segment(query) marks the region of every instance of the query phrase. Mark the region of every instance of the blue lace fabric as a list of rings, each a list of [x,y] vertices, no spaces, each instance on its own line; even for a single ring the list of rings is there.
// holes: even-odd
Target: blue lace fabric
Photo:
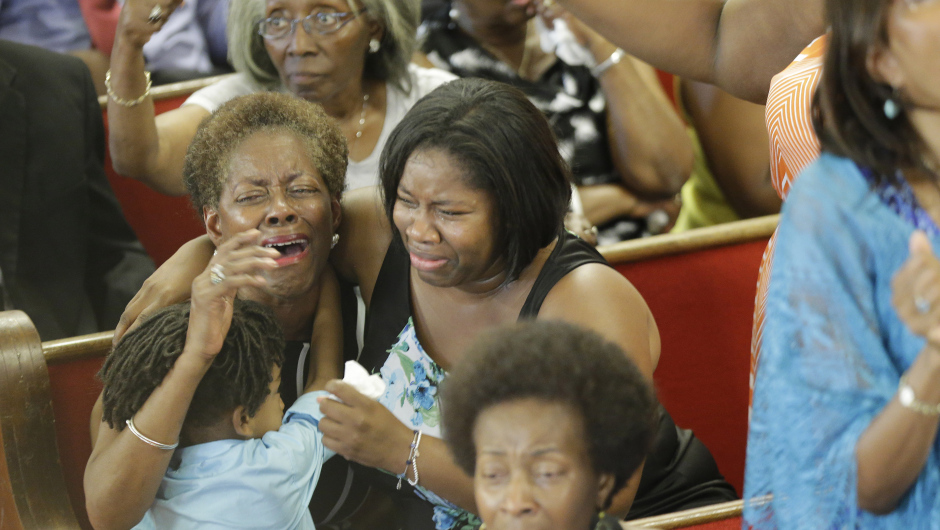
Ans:
[[[940,231],[934,221],[920,204],[902,172],[898,171],[894,176],[895,183],[884,181],[880,182],[875,173],[872,169],[864,166],[856,165],[859,170],[882,201],[899,216],[917,229],[921,230],[934,237],[940,236]]]
[[[891,278],[908,257],[908,239],[915,228],[925,229],[935,249],[940,249],[937,227],[922,211],[902,178],[897,185],[874,185],[852,161],[825,154],[800,174],[783,208],[769,290],[761,357],[757,372],[747,452],[744,525],[762,529],[940,528],[940,441],[936,440],[921,474],[893,512],[879,517],[858,509],[855,447],[860,435],[895,395],[899,380],[922,349],[925,340],[912,334],[897,316],[891,304]],[[774,497],[770,503],[754,502],[770,494]]]

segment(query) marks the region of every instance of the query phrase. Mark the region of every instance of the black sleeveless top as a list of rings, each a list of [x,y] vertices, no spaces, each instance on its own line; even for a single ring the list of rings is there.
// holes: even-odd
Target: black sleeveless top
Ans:
[[[410,293],[410,258],[402,244],[396,240],[390,245],[377,278],[365,324],[364,342],[359,361],[369,372],[377,372],[385,363],[388,353],[388,348],[394,344],[412,315]],[[545,298],[557,282],[568,273],[581,266],[592,263],[608,264],[604,258],[590,245],[566,231],[562,231],[555,247],[543,266],[519,314],[519,320],[536,318]]]

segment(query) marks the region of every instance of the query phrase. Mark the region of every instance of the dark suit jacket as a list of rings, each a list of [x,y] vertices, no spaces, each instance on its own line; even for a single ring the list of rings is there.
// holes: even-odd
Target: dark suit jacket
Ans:
[[[126,304],[153,269],[153,265],[123,216],[103,170],[104,134],[101,113],[88,69],[78,59],[32,47],[0,40],[0,261],[6,305],[27,312],[45,340],[112,329]]]

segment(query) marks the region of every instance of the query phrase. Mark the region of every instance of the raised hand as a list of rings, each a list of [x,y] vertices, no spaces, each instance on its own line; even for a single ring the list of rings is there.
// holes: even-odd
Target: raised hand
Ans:
[[[220,246],[204,271],[193,280],[189,329],[187,336],[186,350],[213,358],[220,350],[231,323],[234,297],[240,287],[264,287],[268,280],[260,273],[278,267],[274,257],[280,254],[275,250],[259,246],[261,231],[251,229],[236,235]]]
[[[900,318],[915,334],[925,337],[934,346],[940,348],[940,262],[934,253],[926,235],[920,231],[915,231],[909,241],[910,254],[908,258],[892,279],[892,303]]]
[[[122,37],[135,46],[142,48],[158,30],[162,28],[169,16],[182,4],[184,0],[127,0],[121,8],[118,30]]]

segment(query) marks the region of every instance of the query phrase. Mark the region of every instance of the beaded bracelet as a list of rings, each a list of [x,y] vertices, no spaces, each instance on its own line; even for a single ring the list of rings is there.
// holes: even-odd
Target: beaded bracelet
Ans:
[[[174,450],[179,445],[179,441],[172,444],[164,444],[151,439],[147,437],[138,431],[133,421],[133,417],[126,420],[126,424],[130,431],[139,439],[143,442],[153,447],[163,450]]]
[[[135,100],[125,100],[116,95],[110,83],[111,73],[109,69],[106,73],[105,81],[105,85],[108,96],[117,104],[126,107],[133,107],[138,105],[144,101],[151,93],[152,82],[151,77],[151,73],[148,71],[144,71],[146,82],[146,88],[143,94]]]
[[[420,430],[414,430],[414,438],[410,445],[410,450],[405,469],[402,473],[398,475],[397,490],[401,490],[402,480],[406,477],[409,465],[413,471],[414,480],[408,478],[407,480],[410,485],[415,486],[418,484],[418,471],[416,465],[416,460],[419,455],[418,448],[421,439],[422,433]]]

